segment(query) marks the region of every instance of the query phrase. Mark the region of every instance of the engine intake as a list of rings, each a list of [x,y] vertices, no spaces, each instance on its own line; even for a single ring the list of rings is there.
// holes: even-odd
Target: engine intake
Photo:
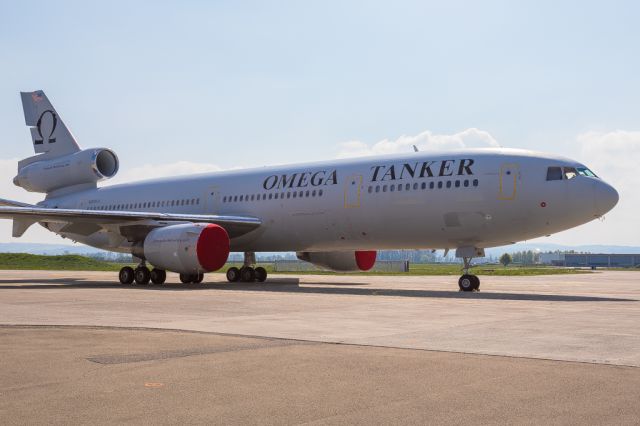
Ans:
[[[20,169],[14,180],[14,184],[28,191],[46,193],[67,187],[84,184],[93,184],[113,177],[117,174],[119,167],[119,159],[113,151],[103,148],[95,148],[81,151],[61,157],[46,160],[36,161]]]
[[[224,266],[228,258],[230,250],[230,243],[228,235],[224,228],[214,224],[178,224],[155,229],[148,234],[143,243],[143,257],[157,268],[179,273],[190,274],[216,271]]]
[[[369,271],[375,264],[377,253],[376,251],[334,251],[332,252],[300,252],[296,253],[299,259],[330,270],[343,272],[356,271]]]

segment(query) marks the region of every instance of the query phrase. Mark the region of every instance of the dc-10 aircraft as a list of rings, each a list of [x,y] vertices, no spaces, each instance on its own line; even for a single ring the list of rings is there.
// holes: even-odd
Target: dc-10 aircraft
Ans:
[[[244,267],[226,270],[228,281],[263,281],[268,277],[264,268],[255,267],[255,252],[295,251],[300,259],[336,271],[367,271],[375,265],[377,249],[455,249],[456,258],[463,258],[463,273],[458,282],[461,291],[479,290],[479,277],[468,273],[472,258],[484,256],[484,248],[504,245],[565,230],[601,217],[618,203],[618,192],[579,162],[548,154],[501,148],[429,152],[241,170],[161,179],[101,187],[97,183],[115,176],[120,165],[116,154],[107,148],[82,149],[41,90],[21,93],[26,124],[30,129],[36,155],[20,161],[14,183],[26,190],[46,194],[44,200],[34,205],[1,199],[0,218],[13,219],[13,237],[20,237],[35,222],[59,235],[90,246],[133,255],[141,261],[137,268],[123,267],[118,275],[122,284],[163,284],[169,271],[177,272],[184,283],[202,282],[204,274],[223,268],[231,251],[244,252]]]

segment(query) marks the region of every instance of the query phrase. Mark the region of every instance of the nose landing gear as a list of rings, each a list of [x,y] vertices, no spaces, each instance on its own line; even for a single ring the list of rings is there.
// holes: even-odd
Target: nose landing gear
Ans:
[[[458,283],[460,291],[468,292],[475,291],[479,291],[480,285],[480,279],[475,275],[469,274],[473,257],[484,257],[484,249],[480,249],[472,247],[461,247],[456,250],[456,257],[463,259],[463,274],[459,279]]]

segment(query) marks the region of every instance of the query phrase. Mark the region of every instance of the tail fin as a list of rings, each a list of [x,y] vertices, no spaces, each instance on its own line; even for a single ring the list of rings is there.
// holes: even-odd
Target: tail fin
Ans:
[[[44,154],[36,156],[39,159],[44,157],[49,158],[53,158],[81,151],[75,139],[69,130],[65,125],[42,90],[38,90],[33,92],[21,92],[22,103],[25,117],[25,122],[30,128],[34,149],[36,154]],[[29,163],[36,157],[32,157],[23,161]]]

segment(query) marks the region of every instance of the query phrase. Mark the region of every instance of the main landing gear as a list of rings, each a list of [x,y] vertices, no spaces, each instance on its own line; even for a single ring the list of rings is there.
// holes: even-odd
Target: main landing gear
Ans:
[[[240,269],[236,267],[229,268],[226,273],[227,280],[230,282],[255,282],[253,281],[264,282],[267,278],[267,271],[262,267],[251,267],[256,264],[255,252],[245,252],[243,265]]]
[[[157,285],[165,284],[166,278],[166,271],[155,268],[151,270],[143,263],[134,269],[128,266],[122,268],[119,273],[119,280],[121,284],[129,285],[135,283],[139,285],[146,285],[150,283]]]

